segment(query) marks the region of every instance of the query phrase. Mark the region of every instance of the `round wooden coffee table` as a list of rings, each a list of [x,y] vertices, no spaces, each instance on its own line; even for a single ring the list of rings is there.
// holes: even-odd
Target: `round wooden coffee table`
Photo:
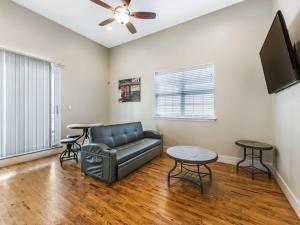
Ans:
[[[168,148],[166,152],[167,156],[175,161],[174,167],[169,171],[168,176],[168,184],[170,184],[170,178],[174,178],[183,179],[191,182],[201,187],[201,192],[203,195],[203,186],[202,177],[209,176],[212,180],[212,172],[210,168],[209,168],[207,164],[217,161],[218,157],[218,154],[211,150],[205,148],[189,146],[177,146]],[[180,171],[173,175],[172,174],[173,171],[176,170],[178,163],[180,164]],[[196,166],[197,170],[195,172],[186,166]],[[201,166],[205,167],[207,172],[200,171]]]
[[[255,174],[262,173],[267,173],[270,180],[271,178],[271,172],[269,168],[263,163],[263,152],[265,151],[269,151],[273,149],[272,145],[261,142],[254,141],[250,140],[239,140],[235,142],[235,144],[243,148],[244,152],[244,155],[242,160],[238,162],[236,167],[236,171],[239,172],[239,168],[242,168],[251,173],[252,180],[253,179],[254,179]],[[266,171],[260,169],[255,166],[255,162],[254,161],[255,159],[259,159],[260,165],[266,169]],[[246,161],[247,157],[251,159],[251,165],[247,166],[240,166],[240,164]],[[251,149],[250,153],[247,153],[247,149]],[[257,151],[260,153],[255,153],[255,151]]]

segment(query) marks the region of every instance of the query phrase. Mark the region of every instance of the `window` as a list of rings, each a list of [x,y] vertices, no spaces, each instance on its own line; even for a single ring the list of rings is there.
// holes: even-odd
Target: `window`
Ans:
[[[59,144],[60,132],[60,70],[58,65],[34,58],[21,55],[8,51],[0,49],[0,158],[4,158],[49,149]]]
[[[155,117],[180,118],[211,119],[215,119],[214,100],[215,87],[214,82],[214,66],[211,64],[169,71],[159,72],[155,74]]]

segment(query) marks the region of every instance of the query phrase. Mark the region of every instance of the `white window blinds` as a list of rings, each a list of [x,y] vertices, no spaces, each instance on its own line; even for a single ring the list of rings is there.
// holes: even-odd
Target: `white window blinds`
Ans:
[[[0,158],[2,158],[24,154],[46,149],[50,149],[54,145],[58,143],[53,140],[52,135],[60,132],[60,128],[53,126],[51,122],[54,112],[59,118],[59,111],[53,111],[53,106],[59,102],[52,99],[56,96],[54,84],[56,79],[53,72],[53,66],[48,62],[10,52],[4,50],[0,50],[0,114]]]
[[[57,146],[60,144],[61,132],[61,118],[60,109],[61,101],[60,103],[61,95],[61,69],[59,65],[52,63],[51,66],[51,135],[51,140],[52,146]]]
[[[155,116],[159,117],[178,118],[188,118],[211,119],[215,119],[214,100],[215,89],[214,78],[214,66],[211,64],[169,71],[157,72],[155,76]]]
[[[4,91],[4,75],[3,77],[4,71],[4,51],[0,49],[0,157],[2,157],[2,153],[4,150],[4,137],[5,139],[4,132],[5,129],[4,124],[4,114],[3,116],[4,110],[4,97],[2,96]]]

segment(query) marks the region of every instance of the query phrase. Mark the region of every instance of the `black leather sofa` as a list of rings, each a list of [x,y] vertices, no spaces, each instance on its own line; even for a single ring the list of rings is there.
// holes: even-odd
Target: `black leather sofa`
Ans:
[[[81,169],[84,174],[92,176],[101,180],[109,184],[122,178],[157,156],[160,155],[163,149],[163,135],[155,131],[143,131],[141,122],[136,122],[132,123],[96,127],[90,129],[90,143],[82,147],[81,158]]]

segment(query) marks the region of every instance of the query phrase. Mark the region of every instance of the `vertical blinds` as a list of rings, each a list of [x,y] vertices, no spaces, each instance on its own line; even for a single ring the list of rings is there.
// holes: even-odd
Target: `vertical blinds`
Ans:
[[[0,89],[0,117],[1,115],[0,124],[0,147],[0,158],[18,155],[51,148],[53,144],[51,137],[52,133],[56,132],[51,123],[52,111],[53,104],[51,98],[53,88],[52,85],[52,68],[50,63],[48,62],[2,50],[0,52],[0,82],[1,80]]]
[[[169,71],[157,72],[155,76],[155,114],[160,117],[189,118],[215,119],[214,102],[215,87],[214,80],[214,65],[211,64]]]
[[[51,68],[51,117],[51,140],[52,146],[56,146],[60,144],[61,130],[61,124],[60,107],[61,101],[60,103],[61,91],[61,70],[59,65],[51,63]]]
[[[3,95],[4,89],[4,77],[3,75],[5,70],[4,67],[4,51],[0,49],[0,158],[2,155],[3,150],[4,152],[4,129],[5,131],[4,122],[4,114],[3,116],[4,110],[4,99]]]

